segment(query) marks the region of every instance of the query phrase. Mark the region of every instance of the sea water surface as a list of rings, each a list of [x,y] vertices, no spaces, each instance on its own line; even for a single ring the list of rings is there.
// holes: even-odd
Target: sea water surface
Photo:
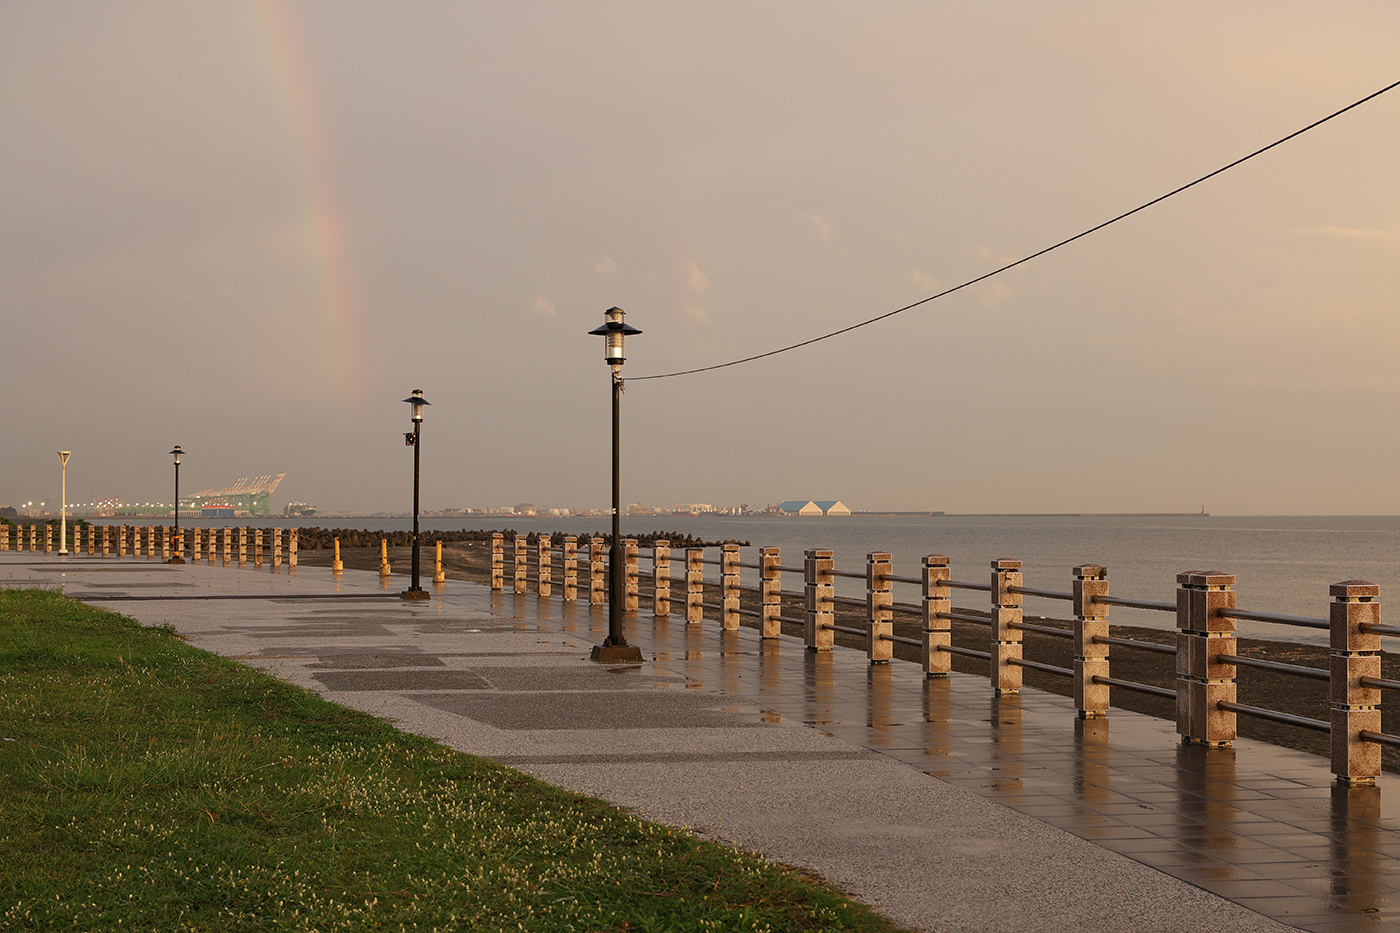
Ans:
[[[779,546],[782,566],[800,568],[805,548],[832,549],[838,570],[862,571],[869,551],[890,552],[896,575],[919,576],[922,556],[938,553],[949,557],[953,580],[983,583],[990,578],[990,561],[1009,558],[1022,561],[1025,586],[1056,591],[1070,591],[1072,566],[1097,563],[1108,568],[1111,595],[1174,602],[1177,573],[1210,569],[1237,575],[1237,605],[1242,609],[1326,618],[1330,583],[1361,579],[1381,586],[1382,620],[1400,620],[1386,611],[1391,593],[1400,596],[1400,516],[1371,517],[998,515],[798,517],[623,516],[624,536],[660,531],[717,540],[749,541],[742,561],[755,562],[757,546]],[[419,521],[423,532],[469,529],[596,533],[610,530],[609,516],[556,518],[426,518]],[[290,527],[342,527],[381,531],[410,530],[412,519],[317,517],[304,519],[182,520],[181,524],[220,527],[229,524]],[[1241,620],[1240,634],[1294,641],[1317,641],[1326,634]],[[1172,614],[1113,608],[1113,621],[1162,628],[1174,627]],[[1068,603],[1027,598],[1026,613],[1068,618]],[[954,605],[984,609],[989,598],[982,592],[957,591]],[[864,593],[860,581],[838,579],[838,593],[854,596]],[[896,586],[896,601],[917,602],[916,588]],[[783,590],[800,590],[800,578],[784,575]],[[745,570],[746,585],[754,572]]]

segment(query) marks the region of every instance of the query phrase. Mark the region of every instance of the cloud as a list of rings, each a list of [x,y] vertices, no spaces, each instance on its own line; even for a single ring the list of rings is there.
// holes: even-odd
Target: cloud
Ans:
[[[698,295],[704,294],[709,290],[710,284],[708,278],[693,260],[689,265],[688,278],[688,286],[692,292]]]
[[[700,324],[710,324],[710,317],[704,308],[698,305],[687,305],[684,312]]]
[[[596,271],[600,274],[617,274],[617,262],[609,256],[603,255],[593,257],[593,264]]]
[[[831,224],[821,215],[815,212],[799,213],[793,215],[799,219],[806,220],[812,223],[819,238],[824,242],[831,242],[833,238],[833,229]]]
[[[1394,224],[1389,229],[1369,228],[1352,228],[1329,226],[1308,229],[1302,228],[1293,228],[1291,232],[1309,235],[1337,238],[1359,239],[1373,241],[1391,241],[1400,238],[1400,233]]]
[[[534,299],[533,308],[537,313],[547,316],[553,317],[557,313],[553,302],[542,296],[538,296]]]
[[[911,280],[912,285],[917,289],[923,292],[933,292],[939,289],[939,281],[932,276],[921,272],[916,271],[912,273]]]
[[[1007,265],[1013,261],[1013,257],[1004,253],[998,254],[985,244],[980,243],[971,251],[971,255],[984,262],[997,267]]]
[[[1000,282],[993,281],[981,287],[979,299],[981,307],[989,309],[998,306],[1012,297],[1015,293],[1013,288]]]

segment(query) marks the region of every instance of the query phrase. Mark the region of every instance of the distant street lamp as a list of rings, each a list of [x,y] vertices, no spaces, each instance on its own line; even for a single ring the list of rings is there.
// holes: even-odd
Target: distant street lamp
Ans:
[[[413,423],[413,432],[405,432],[405,444],[414,448],[413,525],[413,544],[411,570],[411,586],[401,594],[401,598],[408,600],[427,600],[431,595],[420,587],[419,497],[421,424],[423,420],[423,409],[430,404],[424,397],[421,389],[415,389],[410,397],[404,400],[411,405],[411,415]]]
[[[167,563],[174,564],[184,564],[185,562],[176,543],[179,537],[178,529],[179,475],[179,469],[183,452],[180,446],[176,445],[171,452],[174,464],[174,522],[172,536],[172,544],[175,548],[173,555]]]
[[[69,554],[66,544],[66,463],[71,455],[71,451],[57,451],[61,464],[61,518],[60,555],[65,555]]]
[[[625,360],[624,349],[624,336],[640,334],[640,330],[625,323],[625,311],[614,306],[605,312],[605,323],[588,333],[605,337],[605,361],[611,366],[612,402],[612,539],[609,554],[610,591],[609,598],[609,634],[602,645],[592,648],[591,660],[606,663],[639,662],[643,660],[640,649],[627,644],[623,631],[624,597],[623,575],[624,571],[623,550],[620,534],[620,397],[622,388],[621,367]]]

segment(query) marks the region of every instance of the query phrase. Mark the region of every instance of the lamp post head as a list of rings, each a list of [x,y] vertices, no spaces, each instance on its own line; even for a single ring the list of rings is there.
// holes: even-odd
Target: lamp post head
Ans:
[[[66,463],[71,455],[71,451],[57,451],[57,454],[60,460],[62,466],[66,466]]]
[[[614,367],[615,372],[625,361],[624,340],[627,335],[641,334],[642,331],[625,323],[625,310],[614,306],[605,312],[605,324],[590,331],[590,335],[601,335],[605,337],[605,362]]]
[[[412,406],[411,413],[411,417],[412,421],[421,423],[423,420],[423,408],[431,404],[424,397],[421,389],[415,389],[409,398],[402,400]]]
[[[177,465],[180,463],[183,452],[180,446],[176,445],[170,453],[173,457],[173,462]]]

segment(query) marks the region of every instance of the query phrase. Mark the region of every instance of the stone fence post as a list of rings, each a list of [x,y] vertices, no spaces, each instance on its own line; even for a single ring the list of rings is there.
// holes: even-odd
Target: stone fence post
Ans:
[[[1236,666],[1220,660],[1220,655],[1236,655],[1235,621],[1219,612],[1235,608],[1235,576],[1214,571],[1178,573],[1177,608],[1178,636],[1177,671],[1177,731],[1188,742],[1212,746],[1230,745],[1236,735],[1236,713],[1219,709],[1220,701],[1237,702]]]
[[[834,644],[834,566],[833,551],[826,549],[807,549],[804,553],[804,642],[809,651],[830,651]]]
[[[261,567],[264,560],[264,540],[263,536],[264,532],[262,528],[255,528],[253,534],[253,545],[254,567]]]
[[[893,641],[889,640],[893,633],[893,601],[892,582],[889,578],[892,573],[892,558],[889,552],[868,552],[867,557],[867,657],[871,664],[890,663],[893,658]]]
[[[654,616],[670,616],[670,545],[668,540],[654,539],[652,546],[652,565],[653,611]]]
[[[289,569],[296,569],[298,562],[299,528],[291,528],[288,532],[288,563]]]
[[[1110,699],[1110,689],[1107,684],[1094,682],[1096,677],[1107,678],[1110,672],[1109,645],[1094,640],[1109,635],[1108,606],[1094,602],[1095,596],[1107,596],[1109,586],[1107,569],[1098,565],[1087,564],[1073,567],[1073,605],[1076,652],[1074,662],[1074,696],[1079,718],[1099,718],[1107,715]]]
[[[159,530],[159,544],[161,551],[161,556],[163,561],[168,562],[171,556],[171,552],[173,543],[172,538],[172,530],[166,526],[161,526]]]
[[[513,590],[516,595],[523,594],[527,591],[528,558],[527,551],[527,536],[517,533],[514,539]]]
[[[732,543],[722,544],[720,556],[721,600],[721,625],[724,630],[737,630],[740,625],[740,566],[740,545]]]
[[[999,559],[991,562],[991,620],[992,624],[991,675],[996,694],[1018,693],[1022,685],[1022,667],[1012,662],[1021,660],[1023,655],[1022,632],[1018,626],[1023,619],[1022,596],[1010,590],[1023,584],[1020,560]]]
[[[577,601],[578,583],[577,537],[573,535],[566,535],[563,540],[562,553],[563,601],[572,602]]]
[[[1363,678],[1381,678],[1381,635],[1363,631],[1362,626],[1380,623],[1379,587],[1364,581],[1354,580],[1330,585],[1330,658],[1331,754],[1332,771],[1343,784],[1374,784],[1381,770],[1381,745],[1362,737],[1362,731],[1381,733],[1381,688],[1363,684]]]
[[[589,598],[590,606],[598,606],[605,603],[607,596],[606,568],[604,543],[599,536],[591,536],[589,547]]]
[[[502,533],[494,532],[491,537],[490,554],[490,588],[494,593],[503,591],[504,569],[504,556],[503,545],[504,537]]]
[[[279,528],[270,529],[271,539],[271,552],[272,550],[271,563],[273,568],[280,568],[282,561],[282,542],[284,530]]]
[[[536,553],[537,563],[537,592],[540,597],[547,598],[552,595],[552,537],[547,533],[542,532],[537,535]]]
[[[948,558],[943,555],[927,555],[922,559],[923,603],[923,629],[921,651],[923,669],[927,677],[946,677],[951,671],[952,654],[945,649],[951,645],[951,621],[946,616],[951,610],[950,566]]]
[[[704,552],[702,548],[687,548],[686,553],[686,625],[703,623],[703,558]]]
[[[203,553],[201,538],[201,529],[195,527],[191,529],[191,558],[193,562],[201,562]]]
[[[237,561],[240,568],[246,566],[247,560],[248,538],[248,530],[246,526],[239,526],[237,530]]]
[[[639,610],[639,577],[638,554],[638,541],[633,538],[626,538],[623,543],[623,552],[625,572],[624,577],[624,612],[633,614]]]
[[[760,624],[761,638],[774,639],[781,637],[781,592],[780,547],[760,547],[759,552],[760,576]]]

